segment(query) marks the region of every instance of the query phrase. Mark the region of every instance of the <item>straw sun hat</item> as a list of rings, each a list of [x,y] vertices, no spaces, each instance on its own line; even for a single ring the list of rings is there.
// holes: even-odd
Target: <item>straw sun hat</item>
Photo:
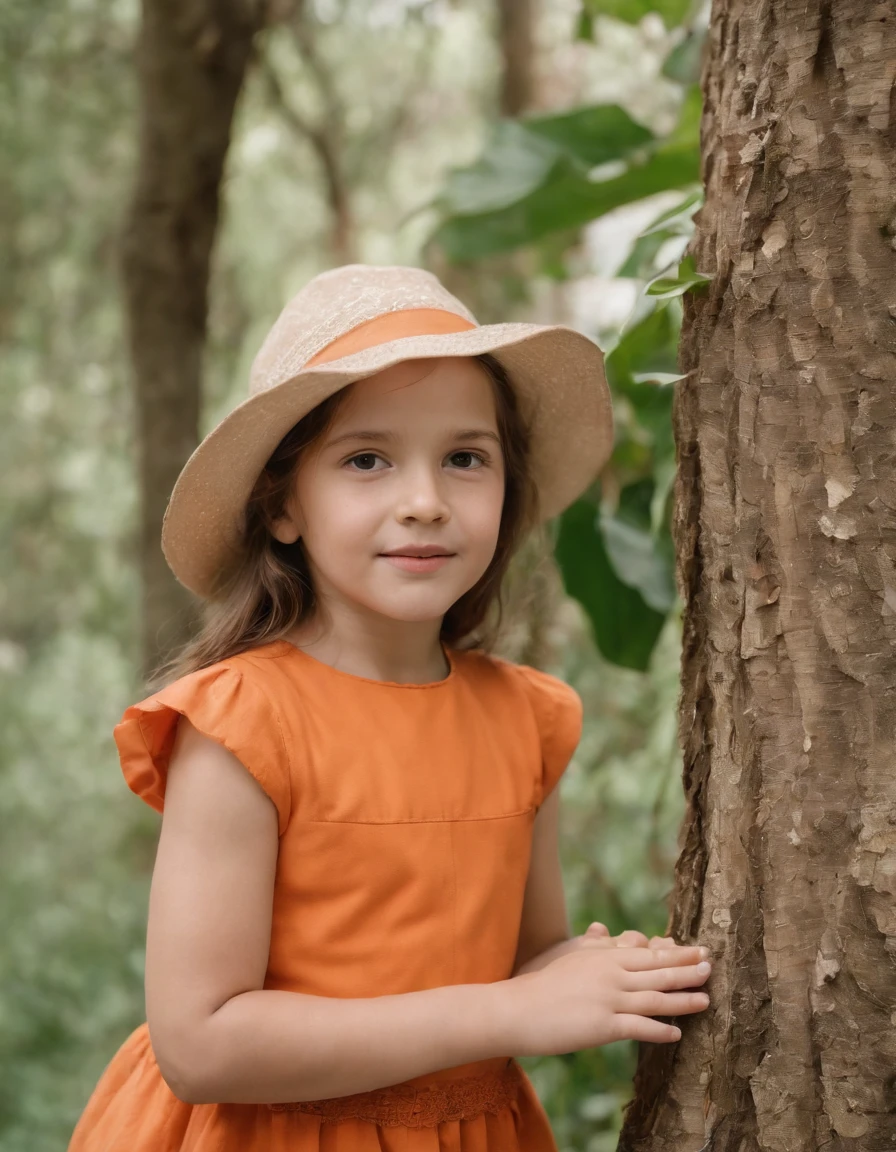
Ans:
[[[542,520],[560,513],[589,485],[612,451],[614,427],[601,350],[585,335],[565,326],[518,323],[478,325],[470,312],[430,273],[414,267],[355,265],[336,268],[316,276],[287,304],[267,336],[251,367],[249,397],[222,419],[193,452],[176,481],[163,521],[162,550],[178,581],[199,596],[208,597],[239,555],[245,505],[259,475],[279,441],[300,418],[337,390],[403,360],[492,353],[505,368],[532,429],[532,466],[539,493]]]

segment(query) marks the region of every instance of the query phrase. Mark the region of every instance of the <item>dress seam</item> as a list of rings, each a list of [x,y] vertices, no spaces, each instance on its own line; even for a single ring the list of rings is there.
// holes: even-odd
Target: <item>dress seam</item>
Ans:
[[[439,817],[427,819],[412,820],[386,820],[382,821],[364,820],[314,819],[296,814],[292,822],[310,824],[330,824],[339,825],[344,824],[392,827],[411,824],[446,823],[447,824],[476,822],[488,820],[503,820],[538,811],[534,805],[522,810],[493,816],[449,817]]]
[[[283,832],[279,834],[279,839],[282,839],[288,829],[292,819],[294,802],[293,785],[293,765],[281,720],[278,707],[272,705],[271,710],[279,739],[286,769],[286,781],[289,800],[289,812]],[[233,669],[238,676],[241,684],[246,682],[243,671],[237,667]]]
[[[458,936],[457,913],[458,893],[457,870],[453,829],[454,821],[448,821],[448,833],[451,849],[452,872],[453,886],[452,909],[452,982],[457,981],[457,940]]]

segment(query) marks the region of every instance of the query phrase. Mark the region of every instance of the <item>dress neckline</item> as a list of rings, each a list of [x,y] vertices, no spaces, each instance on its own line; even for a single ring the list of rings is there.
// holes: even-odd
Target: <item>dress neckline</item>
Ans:
[[[330,674],[341,679],[363,683],[386,688],[413,689],[436,689],[452,683],[456,678],[456,662],[455,653],[440,641],[440,645],[449,667],[448,675],[439,680],[421,683],[388,681],[357,675],[334,667],[314,657],[290,641],[281,638],[271,642],[271,648],[278,654],[287,655],[294,654],[300,660],[312,665],[323,674]]]

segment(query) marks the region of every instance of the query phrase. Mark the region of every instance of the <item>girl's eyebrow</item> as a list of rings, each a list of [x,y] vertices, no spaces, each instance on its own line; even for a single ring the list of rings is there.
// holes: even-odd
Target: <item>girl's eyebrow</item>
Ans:
[[[358,430],[343,433],[327,441],[325,447],[332,446],[350,440],[359,440],[381,442],[400,439],[395,433],[385,431],[367,430]],[[461,429],[451,433],[447,438],[453,441],[469,441],[481,439],[491,439],[500,445],[500,439],[497,433],[484,429]]]

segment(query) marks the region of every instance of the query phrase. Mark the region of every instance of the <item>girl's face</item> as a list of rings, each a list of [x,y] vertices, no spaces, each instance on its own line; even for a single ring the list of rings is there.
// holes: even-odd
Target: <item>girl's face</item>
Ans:
[[[470,357],[404,361],[352,385],[329,430],[300,458],[286,514],[276,527],[276,537],[286,543],[302,538],[317,596],[322,604],[358,609],[405,622],[438,619],[484,575],[496,549],[504,495],[504,471],[492,384],[484,368]],[[439,560],[390,559],[386,553],[434,547],[444,555]]]

